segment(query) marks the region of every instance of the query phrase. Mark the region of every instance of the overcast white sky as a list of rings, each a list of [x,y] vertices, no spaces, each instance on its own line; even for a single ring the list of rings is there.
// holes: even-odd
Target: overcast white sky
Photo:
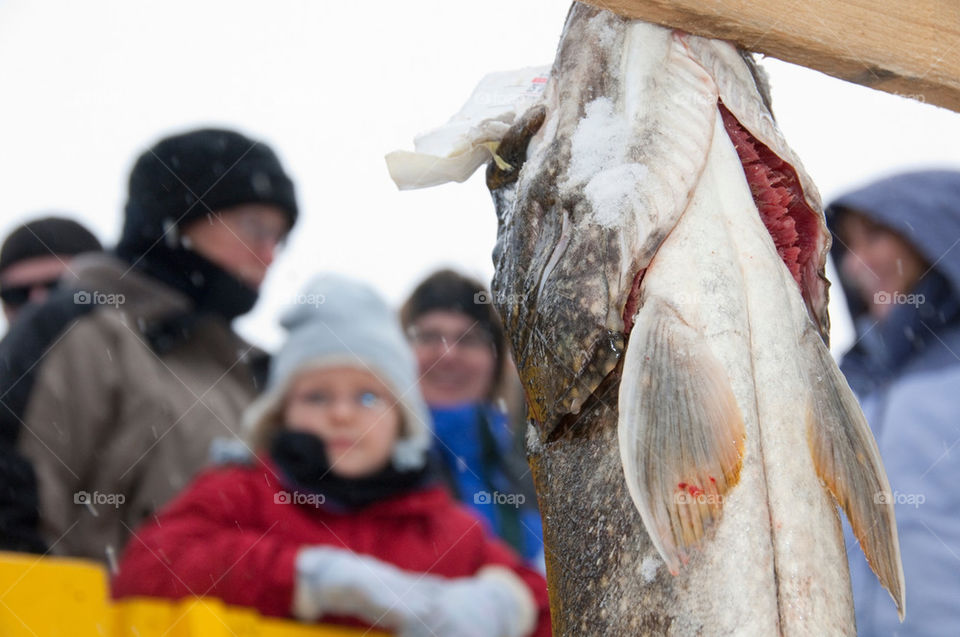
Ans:
[[[551,62],[569,4],[567,0],[486,0],[482,3],[429,0],[343,2],[278,0],[271,2],[165,0],[161,2],[0,0],[0,235],[42,211],[70,212],[110,244],[119,236],[126,175],[136,155],[164,134],[209,124],[235,127],[274,146],[297,183],[302,219],[270,275],[257,308],[237,326],[253,342],[273,348],[282,338],[274,318],[311,274],[336,269],[372,283],[397,304],[420,278],[438,266],[454,265],[489,282],[496,219],[480,173],[466,183],[400,194],[387,176],[383,155],[396,148],[412,148],[413,135],[442,124],[459,109],[483,74]],[[960,114],[846,83],[768,58],[776,115],[785,134],[820,188],[825,200],[878,175],[920,166],[960,167]],[[833,309],[836,346],[849,342],[849,328],[841,311]]]

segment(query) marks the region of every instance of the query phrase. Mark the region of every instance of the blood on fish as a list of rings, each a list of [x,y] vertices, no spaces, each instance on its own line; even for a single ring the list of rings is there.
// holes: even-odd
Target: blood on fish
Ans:
[[[683,482],[678,483],[679,491],[685,491],[691,495],[691,496],[696,497],[704,493],[703,489],[702,489],[694,484]]]
[[[777,252],[802,290],[808,289],[802,278],[811,271],[806,266],[814,254],[817,231],[817,217],[805,202],[799,181],[793,168],[756,139],[721,103],[719,107],[725,128],[739,156],[748,184],[764,225],[773,239]]]
[[[624,308],[622,316],[624,323],[624,333],[629,334],[633,326],[634,317],[637,311],[639,302],[639,291],[642,280],[645,273],[645,269],[636,272]]]

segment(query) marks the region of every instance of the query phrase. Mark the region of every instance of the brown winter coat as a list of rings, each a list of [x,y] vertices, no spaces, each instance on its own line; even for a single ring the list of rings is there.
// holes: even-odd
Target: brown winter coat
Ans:
[[[74,300],[100,302],[93,310],[67,325],[37,364],[36,379],[26,406],[19,443],[21,452],[34,463],[39,485],[41,531],[53,553],[113,561],[133,529],[179,492],[207,462],[211,441],[218,437],[234,439],[240,434],[241,414],[256,394],[249,361],[262,354],[241,341],[222,318],[203,317],[188,337],[166,351],[153,349],[145,337],[146,330],[160,319],[189,312],[191,302],[178,291],[133,270],[115,258],[102,254],[79,258],[70,265],[75,278],[66,283],[88,293]]]

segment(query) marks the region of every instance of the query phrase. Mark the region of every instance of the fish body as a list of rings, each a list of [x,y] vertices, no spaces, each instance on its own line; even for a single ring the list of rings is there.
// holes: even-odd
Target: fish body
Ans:
[[[509,334],[530,406],[528,445],[541,505],[555,630],[560,634],[853,635],[856,627],[837,505],[847,514],[870,563],[903,613],[904,589],[890,491],[875,444],[854,397],[828,352],[827,283],[823,273],[829,239],[816,189],[775,125],[752,63],[727,43],[700,38],[574,3],[541,101],[521,116],[502,140],[486,174],[499,219],[493,297]]]

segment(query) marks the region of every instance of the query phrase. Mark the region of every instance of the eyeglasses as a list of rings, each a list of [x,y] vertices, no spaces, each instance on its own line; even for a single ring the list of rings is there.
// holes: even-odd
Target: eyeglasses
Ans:
[[[267,244],[275,246],[282,246],[287,237],[288,232],[287,228],[278,229],[272,224],[265,223],[255,214],[249,214],[245,211],[238,211],[228,215],[224,214],[220,216],[220,221],[234,229],[241,240],[247,243],[262,245]]]
[[[492,336],[487,330],[480,328],[473,328],[458,334],[446,333],[439,330],[421,329],[412,326],[408,331],[408,335],[412,343],[416,346],[428,348],[437,348],[442,347],[447,350],[457,347],[471,351],[492,350],[494,345]]]
[[[292,396],[292,401],[303,403],[311,407],[325,410],[332,409],[341,399],[345,399],[352,407],[358,408],[368,413],[376,413],[384,410],[391,405],[386,396],[373,391],[365,391],[347,396],[338,396],[332,393],[320,391],[312,391]]]
[[[51,280],[36,282],[27,285],[13,286],[5,286],[0,289],[0,299],[9,307],[17,308],[24,305],[28,302],[32,292],[36,289],[42,289],[50,291],[56,288],[60,279],[51,279]]]

